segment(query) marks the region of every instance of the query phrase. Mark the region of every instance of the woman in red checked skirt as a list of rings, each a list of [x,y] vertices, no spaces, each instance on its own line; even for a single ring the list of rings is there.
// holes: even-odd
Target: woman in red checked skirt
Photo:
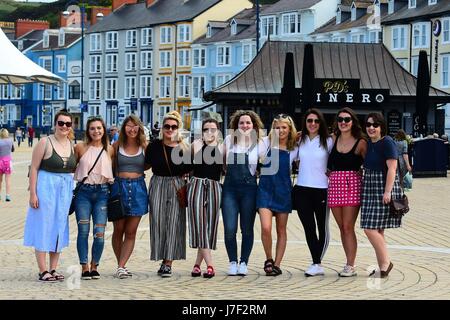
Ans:
[[[355,263],[357,248],[357,241],[354,229],[361,203],[362,181],[362,177],[360,172],[367,149],[367,142],[362,136],[362,131],[357,117],[353,110],[349,108],[343,108],[338,112],[334,127],[335,142],[328,160],[329,179],[328,198],[328,205],[332,211],[341,233],[341,239],[346,256],[347,261],[342,271],[338,276],[345,277],[356,276]]]

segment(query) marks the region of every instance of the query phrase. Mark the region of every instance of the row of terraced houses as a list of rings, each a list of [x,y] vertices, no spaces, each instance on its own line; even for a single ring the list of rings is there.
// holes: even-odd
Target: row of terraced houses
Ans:
[[[96,21],[95,10],[84,38],[84,60],[81,64],[81,29],[66,26],[54,31],[44,27],[41,21],[38,28],[17,37],[14,42],[28,57],[68,81],[60,86],[44,86],[37,84],[22,88],[3,86],[1,92],[0,125],[15,126],[31,123],[35,126],[50,127],[52,114],[64,106],[75,114],[76,127],[81,129],[83,120],[88,116],[99,114],[105,118],[108,126],[120,123],[126,115],[132,112],[140,116],[145,125],[160,121],[166,112],[175,109],[183,115],[187,129],[197,126],[205,112],[215,112],[215,105],[203,100],[203,93],[222,85],[244,69],[257,54],[256,10],[252,2],[245,0],[114,0],[111,9],[102,11],[106,15],[101,21]],[[260,48],[266,41],[277,40],[330,42],[383,43],[402,67],[416,76],[420,50],[426,50],[428,54],[432,86],[450,93],[450,0],[280,0],[274,4],[260,7]],[[445,130],[450,134],[450,106],[443,105],[438,108],[445,111]]]

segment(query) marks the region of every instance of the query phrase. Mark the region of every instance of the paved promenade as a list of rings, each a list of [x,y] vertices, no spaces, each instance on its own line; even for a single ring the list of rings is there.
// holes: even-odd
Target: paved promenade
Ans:
[[[386,231],[390,254],[395,266],[388,279],[368,279],[368,271],[374,268],[376,261],[374,252],[358,223],[356,229],[358,238],[357,277],[349,278],[339,278],[337,273],[342,269],[345,259],[336,223],[331,216],[330,222],[331,236],[330,245],[324,259],[325,276],[306,278],[303,273],[310,263],[310,257],[303,230],[296,213],[290,216],[288,226],[288,245],[282,266],[283,274],[277,277],[266,277],[262,267],[265,258],[260,238],[260,230],[258,216],[255,225],[255,242],[249,265],[249,274],[245,277],[231,277],[226,275],[228,263],[223,238],[222,220],[220,223],[218,248],[214,253],[217,276],[211,279],[191,278],[190,273],[196,254],[195,250],[187,248],[187,261],[175,261],[173,267],[173,277],[164,279],[157,276],[158,263],[149,260],[149,226],[147,215],[140,223],[135,250],[127,266],[134,274],[132,278],[120,280],[113,277],[116,265],[111,245],[112,224],[107,227],[105,248],[99,270],[102,276],[100,280],[81,281],[76,248],[76,223],[74,215],[70,217],[70,247],[63,251],[59,270],[65,273],[67,281],[58,283],[41,283],[37,281],[37,269],[33,249],[22,246],[23,230],[28,201],[27,180],[27,168],[31,158],[31,148],[23,144],[13,155],[14,169],[12,181],[12,202],[4,202],[4,186],[1,194],[0,211],[0,299],[86,299],[90,300],[107,299],[242,299],[362,299],[366,300],[381,299],[450,299],[450,178],[414,179],[414,190],[408,192],[412,210],[406,215],[402,229]]]

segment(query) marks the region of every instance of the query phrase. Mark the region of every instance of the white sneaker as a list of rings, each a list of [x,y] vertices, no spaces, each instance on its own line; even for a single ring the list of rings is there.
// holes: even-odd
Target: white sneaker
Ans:
[[[247,275],[248,271],[248,270],[247,266],[245,262],[241,262],[239,265],[239,268],[237,272],[238,275],[243,275],[243,276]]]
[[[345,265],[343,269],[344,270],[339,273],[340,278],[341,277],[349,277],[356,276],[357,274],[356,269],[355,271],[355,266]]]
[[[237,275],[237,271],[238,267],[237,266],[237,262],[233,261],[231,262],[230,262],[228,271],[228,275],[233,275],[231,276]]]
[[[305,272],[305,276],[309,277],[310,276],[324,275],[324,270],[322,266],[318,264],[312,264]]]

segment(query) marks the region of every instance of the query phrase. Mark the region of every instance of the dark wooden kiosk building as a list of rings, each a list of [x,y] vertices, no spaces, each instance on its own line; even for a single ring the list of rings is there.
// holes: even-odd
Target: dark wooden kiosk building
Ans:
[[[288,113],[295,116],[296,122],[300,120],[301,113],[311,106],[319,108],[325,115],[330,126],[338,109],[347,106],[353,108],[362,119],[370,112],[377,111],[382,112],[388,121],[390,133],[394,134],[400,127],[410,134],[417,133],[418,125],[413,125],[419,120],[415,118],[416,113],[423,113],[429,132],[444,132],[444,115],[437,107],[450,101],[450,94],[429,86],[428,103],[418,111],[416,107],[417,78],[402,68],[383,44],[335,43],[314,43],[283,41],[267,41],[250,65],[228,82],[212,91],[206,92],[204,96],[205,100],[216,103],[218,112],[222,114],[226,127],[230,116],[236,109],[254,109],[261,117],[267,129],[270,125],[272,118],[281,112]]]

